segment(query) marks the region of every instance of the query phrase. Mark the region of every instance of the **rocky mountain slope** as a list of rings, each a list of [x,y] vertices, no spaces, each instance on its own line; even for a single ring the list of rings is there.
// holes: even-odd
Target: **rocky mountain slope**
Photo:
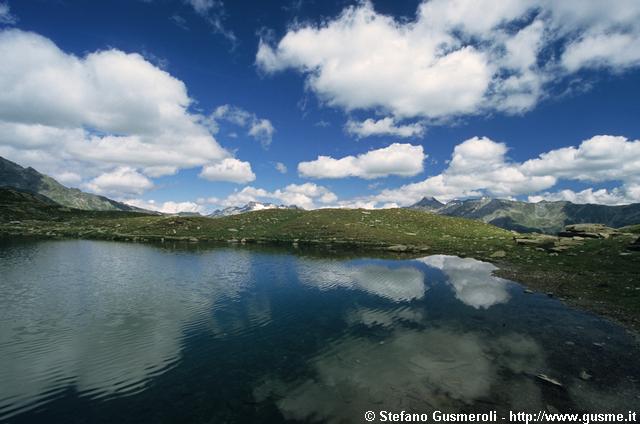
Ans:
[[[408,208],[416,210],[423,210],[443,215],[475,219],[507,229],[523,232],[532,232],[555,233],[562,230],[566,225],[584,223],[597,223],[612,227],[621,227],[640,223],[640,204],[613,206],[590,204],[575,204],[565,201],[531,203],[501,199],[485,198],[478,199],[458,200],[443,204],[432,198],[425,198]]]
[[[72,208],[84,210],[110,210],[133,211],[141,211],[143,210],[110,199],[106,197],[84,192],[78,189],[65,187],[54,179],[30,167],[26,168],[4,158],[0,157],[0,187],[9,187],[23,191],[34,193],[47,197],[60,205]]]
[[[104,210],[83,210],[66,207],[57,203],[45,196],[31,192],[9,187],[0,187],[0,222],[12,226],[17,226],[22,225],[22,221],[44,221],[59,222],[67,220],[100,218],[129,217],[156,215],[154,213],[138,211]]]

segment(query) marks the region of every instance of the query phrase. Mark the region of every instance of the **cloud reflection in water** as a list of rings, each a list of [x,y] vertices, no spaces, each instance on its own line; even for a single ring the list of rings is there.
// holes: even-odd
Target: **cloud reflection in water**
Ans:
[[[493,271],[497,269],[493,264],[469,258],[461,258],[456,256],[438,255],[417,259],[433,268],[441,269],[447,277],[447,283],[451,285],[455,291],[456,298],[464,303],[477,309],[485,309],[494,305],[508,302],[510,297],[507,291],[507,280],[492,275]]]
[[[435,408],[457,410],[478,400],[488,400],[510,384],[510,380],[517,381],[528,392],[512,393],[505,391],[502,396],[526,396],[529,401],[540,398],[539,388],[522,377],[523,373],[534,373],[543,367],[544,361],[541,349],[533,339],[513,333],[489,341],[479,333],[462,331],[443,327],[421,331],[402,328],[394,329],[392,336],[383,341],[347,336],[309,361],[309,365],[314,371],[314,378],[290,383],[286,383],[276,378],[265,380],[255,391],[256,400],[261,400],[272,396],[278,399],[277,404],[285,418],[297,420],[315,420],[331,422],[348,422],[360,417],[363,411],[382,409],[423,411]]]
[[[149,379],[168,370],[179,362],[186,329],[196,326],[205,327],[210,331],[230,332],[229,323],[219,323],[207,313],[221,302],[239,298],[252,281],[251,252],[210,251],[204,254],[173,254],[143,246],[94,242],[39,243],[30,253],[38,265],[27,273],[7,260],[0,269],[17,296],[0,296],[0,405],[0,419],[24,408],[32,408],[40,397],[44,401],[72,386],[82,395],[97,398],[113,395],[132,395],[143,389]],[[268,305],[259,305],[261,314],[269,314]],[[269,318],[248,316],[263,321]]]
[[[314,286],[322,290],[329,290],[337,288],[344,288],[356,290],[362,290],[377,296],[397,302],[423,298],[426,290],[423,272],[415,267],[409,266],[397,268],[386,267],[381,265],[360,265],[328,260],[301,261],[298,266],[298,278],[304,284]]]

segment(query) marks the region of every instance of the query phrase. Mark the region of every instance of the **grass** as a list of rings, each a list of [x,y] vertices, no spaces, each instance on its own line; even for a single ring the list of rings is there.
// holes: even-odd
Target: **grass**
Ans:
[[[640,224],[636,224],[638,225],[632,225],[620,228],[620,231],[637,234],[640,234]]]
[[[5,233],[109,239],[212,241],[227,242],[254,242],[353,245],[371,248],[387,248],[400,245],[405,246],[407,251],[454,251],[467,255],[478,254],[490,254],[512,240],[513,236],[511,232],[477,221],[435,215],[418,211],[399,209],[370,211],[337,209],[327,209],[315,211],[287,210],[267,210],[220,218],[135,215],[115,212],[70,214],[47,220],[23,220],[8,226],[0,226],[0,231]]]
[[[311,211],[293,210],[265,210],[222,218],[159,216],[120,212],[97,212],[77,211],[46,205],[46,213],[35,214],[15,206],[0,208],[0,236],[25,236],[143,241],[165,241],[241,243],[263,243],[301,246],[306,245],[376,252],[405,257],[425,256],[431,254],[450,254],[494,262],[499,268],[498,275],[520,282],[533,289],[551,294],[573,304],[612,318],[635,330],[640,330],[640,253],[626,251],[626,247],[637,236],[627,234],[607,239],[591,239],[558,253],[534,246],[521,246],[514,241],[518,234],[477,221],[438,215],[407,209],[365,210],[328,209]]]

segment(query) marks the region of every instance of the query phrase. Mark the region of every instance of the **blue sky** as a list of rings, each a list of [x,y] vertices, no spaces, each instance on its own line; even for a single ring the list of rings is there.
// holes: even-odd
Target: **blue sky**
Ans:
[[[410,204],[425,195],[444,200],[485,195],[536,201],[544,199],[613,204],[640,202],[640,3],[621,0],[609,3],[483,0],[487,16],[478,16],[474,1],[374,1],[370,2],[161,0],[111,2],[12,0],[0,2],[0,120],[0,155],[50,174],[66,184],[143,206],[168,211],[205,211],[254,200],[297,204],[304,207],[380,207]]]

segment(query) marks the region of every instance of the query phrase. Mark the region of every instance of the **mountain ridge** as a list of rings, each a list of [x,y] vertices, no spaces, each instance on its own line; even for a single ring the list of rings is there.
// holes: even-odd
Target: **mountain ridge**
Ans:
[[[441,202],[434,197],[424,197],[419,201],[412,205],[411,209],[415,209],[436,210],[446,205]]]
[[[595,204],[577,204],[567,201],[542,201],[537,203],[484,197],[477,199],[454,200],[444,204],[433,198],[425,198],[406,208],[416,210],[421,210],[442,215],[475,219],[506,229],[527,232],[555,233],[562,230],[566,225],[584,223],[598,223],[617,228],[640,223],[640,203],[614,206]],[[443,205],[438,208],[434,201]]]
[[[474,219],[505,229],[521,232],[539,232],[553,234],[563,230],[566,225],[585,223],[598,223],[617,228],[640,224],[640,203],[615,206],[592,204],[577,204],[567,201],[543,201],[536,203],[486,197],[473,199],[455,200],[444,204],[434,197],[425,197],[405,209],[419,210],[447,216]],[[157,213],[132,206],[98,195],[84,192],[78,189],[65,187],[54,179],[30,167],[23,167],[0,156],[0,187],[7,187],[45,197],[60,206],[81,210],[98,211],[124,211],[157,214]],[[243,206],[233,206],[216,210],[206,216],[212,218],[231,216],[266,209],[302,209],[297,206],[252,201]]]
[[[76,188],[70,188],[61,184],[53,178],[39,172],[35,169],[31,167],[24,167],[18,164],[0,156],[0,186],[13,188],[47,197],[59,205],[81,210],[112,211],[118,210],[123,211],[150,212],[143,209],[132,206],[98,195],[84,192]]]

